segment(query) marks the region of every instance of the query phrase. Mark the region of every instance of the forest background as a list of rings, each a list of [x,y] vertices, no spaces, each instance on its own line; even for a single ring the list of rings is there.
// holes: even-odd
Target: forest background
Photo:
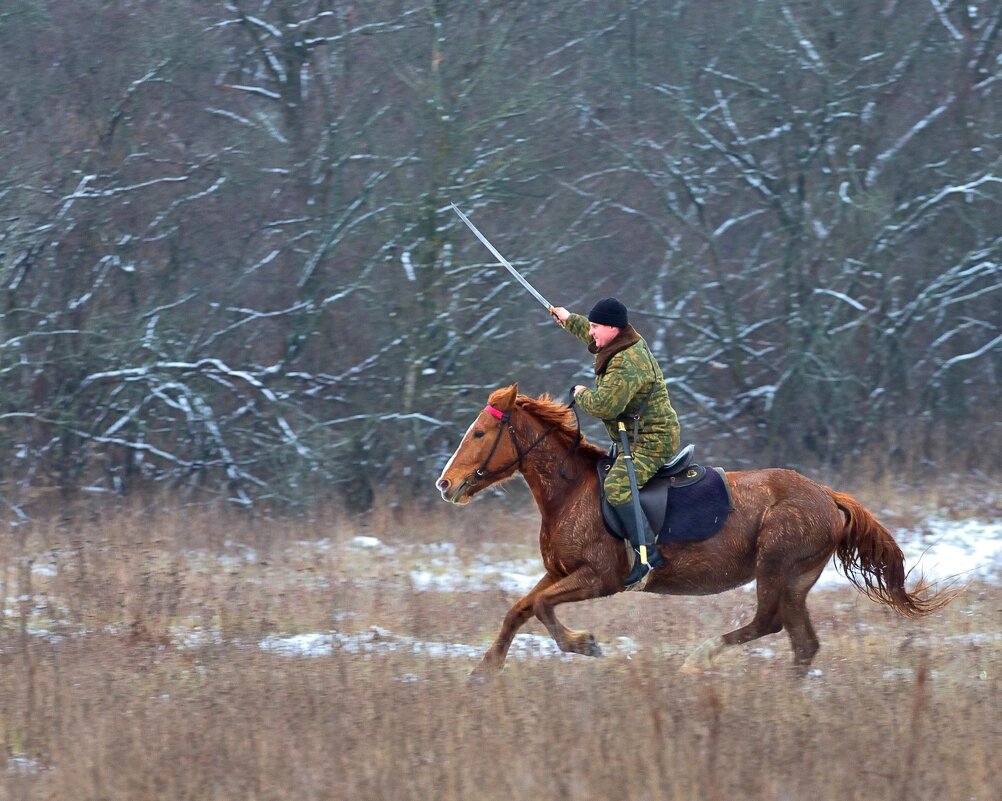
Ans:
[[[522,392],[560,395],[589,376],[590,358],[495,263],[448,207],[454,201],[551,302],[584,312],[599,296],[620,296],[661,361],[686,440],[698,443],[701,460],[730,468],[789,464],[805,470],[919,476],[933,469],[998,471],[1002,332],[1002,6],[991,0],[798,0],[553,2],[262,0],[195,2],[7,0],[0,5],[0,476],[0,496],[14,515],[29,516],[39,499],[164,488],[243,504],[297,509],[332,500],[365,510],[381,492],[434,499],[432,482],[491,389],[518,380]]]

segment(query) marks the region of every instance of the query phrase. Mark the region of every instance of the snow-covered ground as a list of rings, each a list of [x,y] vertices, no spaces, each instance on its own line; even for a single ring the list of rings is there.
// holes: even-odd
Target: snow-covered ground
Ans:
[[[373,536],[360,535],[338,544],[326,539],[300,542],[293,545],[309,554],[323,553],[345,567],[346,575],[336,577],[354,584],[377,583],[382,587],[430,593],[505,592],[514,598],[530,590],[544,573],[539,555],[525,546],[494,542],[472,548],[451,542],[385,544]],[[911,570],[910,583],[922,574],[927,580],[962,583],[972,579],[1002,584],[1002,520],[969,519],[955,520],[940,516],[928,517],[912,530],[896,528],[893,533],[906,556],[906,567]],[[474,660],[480,657],[485,644],[425,640],[353,619],[335,616],[328,630],[291,635],[273,634],[256,643],[258,648],[273,654],[292,656],[319,656],[338,651],[370,654],[407,653]],[[200,562],[203,569],[230,569],[259,563],[258,554],[246,544],[226,542],[226,553],[192,552],[189,556],[192,563]],[[560,653],[550,638],[536,634],[519,634],[512,645],[511,658],[571,658]],[[59,641],[50,610],[59,606],[58,599],[36,596],[27,629],[33,635]],[[177,648],[192,648],[219,640],[219,632],[179,627],[172,634]],[[389,577],[370,576],[357,568],[370,560],[369,551],[376,551],[395,562]],[[817,587],[832,590],[852,588],[831,562],[823,574]],[[605,652],[630,656],[636,649],[629,637],[602,644]],[[322,575],[296,576],[293,581],[304,589],[325,586],[336,578]],[[32,564],[32,573],[41,579],[56,575],[57,563],[40,558]],[[5,605],[7,615],[22,614],[25,599],[8,598]],[[770,649],[751,650],[751,656],[772,656]]]
[[[894,534],[906,557],[906,567],[913,571],[911,579],[922,573],[929,582],[977,579],[992,582],[1002,582],[1002,521],[960,520],[932,517],[915,530],[896,530]],[[408,577],[413,590],[433,592],[475,592],[501,589],[512,594],[524,593],[533,587],[544,571],[539,558],[493,562],[486,558],[471,564],[463,561],[454,542],[414,546],[408,557],[411,566]],[[368,632],[350,634],[333,630],[328,632],[266,637],[260,644],[260,648],[273,653],[304,656],[324,656],[336,650],[373,654],[397,652],[475,659],[482,655],[483,646],[421,640],[373,626]],[[532,634],[519,634],[514,640],[510,654],[512,658],[564,657],[550,638]],[[817,586],[823,588],[850,587],[832,563],[826,568]],[[382,549],[384,544],[374,537],[358,536],[343,546],[351,550]],[[628,637],[603,645],[606,651],[628,656],[635,651],[635,645]],[[750,651],[752,656],[770,657],[775,655],[768,647]]]

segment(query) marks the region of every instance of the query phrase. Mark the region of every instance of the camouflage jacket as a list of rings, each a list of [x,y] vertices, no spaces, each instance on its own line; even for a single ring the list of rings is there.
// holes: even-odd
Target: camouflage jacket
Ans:
[[[578,405],[585,413],[602,420],[613,442],[619,443],[618,420],[625,421],[631,447],[636,452],[666,460],[678,450],[680,439],[680,428],[677,415],[671,405],[662,371],[645,341],[631,325],[623,328],[613,341],[600,351],[588,333],[588,321],[584,316],[572,313],[563,326],[587,345],[595,357],[596,387],[580,393],[576,399]],[[639,423],[639,434],[634,442],[632,415],[644,406]]]

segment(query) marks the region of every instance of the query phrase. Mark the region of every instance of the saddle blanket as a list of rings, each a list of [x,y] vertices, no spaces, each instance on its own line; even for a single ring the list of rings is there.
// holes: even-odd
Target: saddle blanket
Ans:
[[[694,466],[702,475],[693,482],[673,486],[669,480],[661,480],[656,477],[641,489],[641,504],[654,530],[658,532],[657,543],[662,544],[673,542],[696,541],[708,539],[719,531],[733,506],[730,487],[723,470],[719,468],[704,469]],[[607,528],[616,538],[625,539],[626,535],[603,495],[602,502],[602,515]]]

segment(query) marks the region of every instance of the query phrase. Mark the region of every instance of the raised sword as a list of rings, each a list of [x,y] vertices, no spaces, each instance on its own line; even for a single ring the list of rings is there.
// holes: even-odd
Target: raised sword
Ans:
[[[523,287],[539,302],[549,311],[553,307],[495,248],[460,209],[454,203],[450,203],[451,207],[462,220],[496,258]]]

